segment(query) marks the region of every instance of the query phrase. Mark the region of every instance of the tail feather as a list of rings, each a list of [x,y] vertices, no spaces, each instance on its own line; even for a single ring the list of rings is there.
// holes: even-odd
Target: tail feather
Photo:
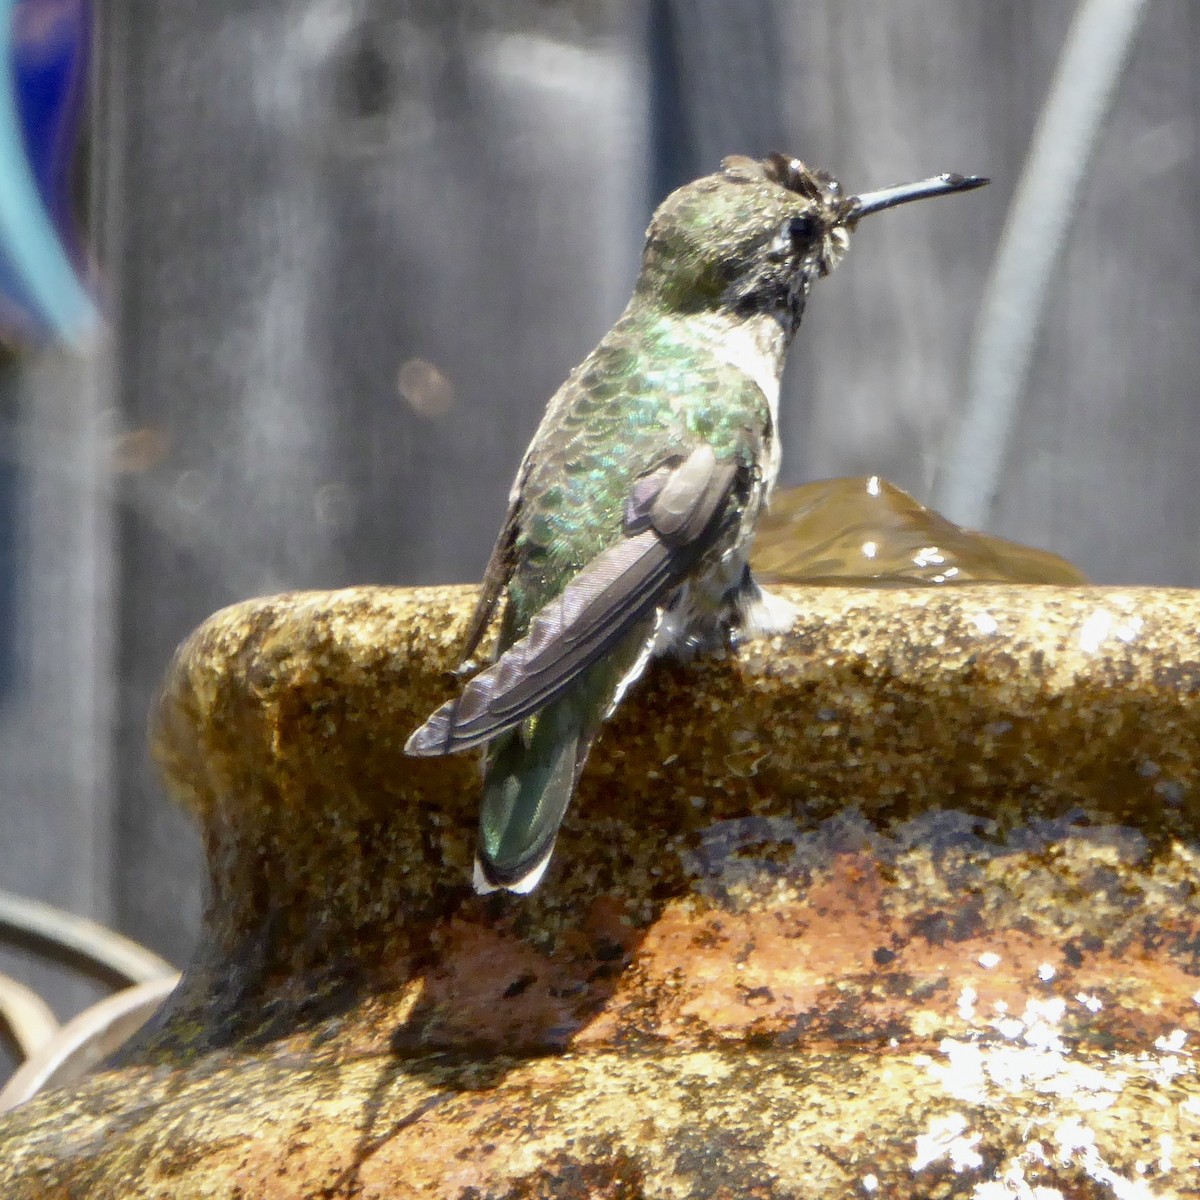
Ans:
[[[474,877],[476,891],[483,893],[501,889],[528,894],[538,885],[548,865],[562,820],[569,805],[590,738],[585,738],[573,703],[554,703],[513,732],[496,740],[487,758]]]

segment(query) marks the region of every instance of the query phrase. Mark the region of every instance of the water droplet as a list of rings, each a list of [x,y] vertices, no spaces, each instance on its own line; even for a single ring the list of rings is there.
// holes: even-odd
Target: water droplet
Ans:
[[[204,507],[211,495],[213,486],[211,478],[204,472],[194,469],[187,469],[178,474],[173,489],[174,498],[179,507],[189,512],[195,512]]]
[[[418,415],[428,418],[435,418],[445,415],[453,408],[456,398],[453,386],[445,375],[432,362],[419,358],[412,358],[402,363],[397,373],[397,388],[400,395]]]
[[[313,499],[314,509],[318,523],[327,528],[338,529],[345,529],[353,522],[356,507],[354,491],[348,486],[341,483],[329,483],[317,489]]]
[[[122,474],[137,474],[156,468],[166,457],[170,449],[170,437],[165,430],[154,427],[145,427],[115,435],[111,452],[113,471]]]

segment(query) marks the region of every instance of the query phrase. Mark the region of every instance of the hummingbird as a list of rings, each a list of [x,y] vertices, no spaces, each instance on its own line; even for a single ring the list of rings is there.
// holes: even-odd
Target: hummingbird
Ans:
[[[464,675],[501,609],[493,660],[410,736],[405,748],[409,755],[438,756],[484,746],[482,802],[473,879],[476,891],[532,892],[550,862],[558,831],[597,732],[654,656],[689,656],[786,630],[795,618],[793,606],[763,591],[748,570],[749,546],[780,469],[778,410],[782,368],[814,281],[833,271],[861,218],[907,202],[980,187],[986,178],[951,174],[849,196],[833,176],[777,152],[763,159],[727,157],[718,172],[682,186],[652,216],[632,298],[609,332],[552,397],[518,471],[461,651]]]

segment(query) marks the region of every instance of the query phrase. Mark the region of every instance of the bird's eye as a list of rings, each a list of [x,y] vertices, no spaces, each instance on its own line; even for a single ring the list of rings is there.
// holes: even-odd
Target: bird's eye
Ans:
[[[794,216],[790,218],[786,225],[787,234],[794,245],[810,241],[817,235],[819,223],[814,213],[809,212],[802,215]]]

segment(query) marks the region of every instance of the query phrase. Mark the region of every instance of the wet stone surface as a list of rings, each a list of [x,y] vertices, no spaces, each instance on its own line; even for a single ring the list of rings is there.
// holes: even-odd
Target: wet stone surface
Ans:
[[[656,668],[597,745],[545,883],[532,898],[474,897],[468,886],[478,782],[473,759],[406,760],[404,738],[455,686],[447,671],[474,594],[468,589],[365,589],[268,598],[219,613],[182,647],[158,709],[155,749],[173,794],[203,822],[214,888],[202,945],[172,1002],[108,1071],[0,1117],[4,1195],[319,1197],[960,1196],[977,1199],[1200,1196],[1200,1087],[1192,1056],[1200,1031],[1200,657],[1193,648],[1200,596],[1179,590],[983,586],[916,590],[788,589],[802,616],[792,633],[718,661]]]

